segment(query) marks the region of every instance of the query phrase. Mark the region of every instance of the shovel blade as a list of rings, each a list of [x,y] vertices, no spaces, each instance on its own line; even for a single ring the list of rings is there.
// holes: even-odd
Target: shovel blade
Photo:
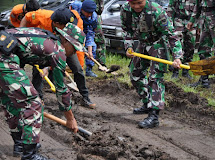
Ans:
[[[77,92],[79,92],[79,90],[75,84],[74,83],[71,83],[67,84],[68,87]]]

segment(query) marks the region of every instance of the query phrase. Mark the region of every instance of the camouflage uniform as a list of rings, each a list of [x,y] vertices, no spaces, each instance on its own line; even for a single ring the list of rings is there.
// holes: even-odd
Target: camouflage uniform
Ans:
[[[195,8],[191,18],[190,22],[194,23],[196,19],[198,19],[201,15],[202,21],[202,29],[200,38],[199,49],[199,53],[200,59],[204,59],[208,57],[212,56],[212,47],[214,50],[215,42],[215,1],[213,0],[197,0]]]
[[[121,15],[123,34],[125,38],[124,45],[125,43],[125,49],[133,47],[133,39],[138,39],[139,43],[136,51],[143,54],[148,55],[159,58],[167,59],[166,47],[162,36],[165,35],[169,41],[175,59],[182,58],[182,49],[181,44],[176,35],[174,31],[174,28],[169,18],[166,13],[159,5],[153,2],[149,3],[147,0],[143,11],[138,14],[130,7],[129,3],[125,3],[122,7],[121,11]],[[130,75],[131,81],[141,98],[143,103],[147,105],[148,108],[160,109],[164,109],[164,99],[165,87],[163,83],[163,76],[167,69],[167,65],[165,64],[136,57],[131,59],[130,67]],[[149,68],[149,77],[146,76]],[[129,14],[133,17],[128,18]],[[132,19],[130,23],[128,19]],[[151,25],[150,27],[149,21],[151,21]]]
[[[31,65],[38,64],[41,66],[51,66],[53,69],[53,75],[54,83],[56,87],[56,94],[58,101],[60,111],[69,111],[71,108],[71,98],[70,100],[71,93],[65,84],[63,80],[66,63],[65,49],[58,40],[45,37],[25,37],[18,36],[18,50],[13,54],[6,56],[2,53],[0,53],[0,86],[2,90],[1,95],[0,102],[3,107],[7,121],[12,132],[22,132],[22,138],[24,144],[34,144],[39,142],[39,135],[42,123],[43,117],[42,115],[43,111],[43,106],[37,92],[30,81],[25,72],[22,68],[26,63]],[[21,34],[47,35],[42,30],[33,28],[17,28],[5,30],[9,33],[18,34],[23,35]]]
[[[195,0],[170,0],[169,6],[168,9],[168,15],[171,16],[173,23],[173,24],[181,41],[183,47],[184,53],[184,58],[182,62],[190,62],[192,59],[194,53],[195,45],[195,40],[196,30],[188,31],[188,28],[187,30],[186,26],[189,20],[194,9],[195,4]]]
[[[105,39],[102,29],[102,20],[101,15],[103,11],[104,5],[104,1],[102,0],[92,0],[96,3],[97,7],[96,11],[97,15],[97,28],[95,30],[95,39],[94,39],[97,46],[96,53],[96,57],[97,59],[102,65],[106,63],[106,58],[105,56],[106,52]]]

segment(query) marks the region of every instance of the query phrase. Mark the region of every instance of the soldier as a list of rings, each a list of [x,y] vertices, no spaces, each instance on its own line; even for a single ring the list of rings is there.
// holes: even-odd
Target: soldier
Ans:
[[[39,10],[32,12],[28,12],[22,20],[20,26],[20,27],[24,27],[28,25],[32,26],[33,27],[38,26],[41,28],[54,32],[53,28],[61,26],[63,29],[67,22],[70,22],[74,24],[79,24],[79,22],[73,12],[66,8],[60,8],[54,12],[50,10],[39,9]],[[83,70],[77,58],[77,54],[75,54],[68,57],[67,58],[67,63],[74,75],[74,80],[77,84],[77,86],[83,98],[84,105],[89,108],[94,109],[96,105],[96,104],[91,101],[89,97],[89,94],[88,89],[86,86],[85,76],[84,75]],[[41,98],[43,97],[42,88],[43,87],[41,82],[41,78],[36,69],[35,67],[34,69],[33,75],[33,79],[32,81],[35,87],[39,92]],[[82,19],[81,22],[82,24]]]
[[[66,55],[74,54],[76,50],[84,51],[86,50],[83,46],[85,35],[79,28],[70,23],[63,29],[55,28],[59,34],[60,41],[50,32],[37,28],[20,28],[8,29],[4,31],[1,31],[0,38],[4,46],[12,46],[8,48],[6,47],[0,47],[0,88],[1,86],[0,102],[5,114],[5,116],[12,134],[16,134],[17,139],[13,142],[23,151],[22,160],[46,160],[46,158],[36,153],[35,152],[36,144],[39,143],[40,133],[43,117],[43,111],[44,107],[38,93],[33,86],[25,72],[22,68],[26,63],[31,65],[38,64],[41,66],[51,66],[53,70],[53,78],[56,89],[56,94],[59,106],[59,110],[63,112],[67,120],[66,122],[66,126],[76,133],[78,130],[77,123],[72,112],[71,93],[64,82],[64,75],[66,64]]]
[[[137,48],[137,52],[147,55],[163,59],[167,59],[167,55],[164,40],[161,36],[166,36],[175,59],[172,65],[176,68],[180,68],[181,60],[183,54],[181,44],[175,33],[174,28],[170,19],[167,15],[165,11],[156,3],[145,0],[130,0],[122,6],[121,11],[121,17],[123,33],[125,39],[124,41],[126,53],[127,56],[132,58],[129,66],[130,70],[130,75],[131,81],[133,85],[136,89],[143,102],[143,106],[140,108],[135,108],[133,111],[134,114],[141,114],[148,113],[148,117],[139,123],[139,127],[144,128],[150,128],[155,127],[159,125],[158,117],[159,115],[159,111],[164,108],[164,99],[165,87],[163,83],[163,76],[167,69],[167,65],[165,64],[136,57],[132,56],[128,51],[129,49],[133,51],[133,45],[134,39],[138,39],[139,43]]]
[[[91,57],[96,58],[96,47],[97,47],[94,39],[95,37],[95,30],[97,27],[97,15],[95,11],[96,9],[96,5],[94,1],[90,0],[85,0],[83,3],[79,1],[75,1],[70,4],[71,8],[79,12],[80,15],[83,21],[84,31],[84,32],[86,35],[86,41],[85,46],[87,47],[88,51],[88,53]],[[85,58],[86,66],[86,76],[93,77],[97,77],[97,75],[92,71],[93,65],[94,67],[94,62],[88,58]]]
[[[215,1],[213,0],[197,0],[192,16],[187,26],[188,30],[192,30],[194,24],[197,19],[201,16],[203,22],[202,25],[202,30],[201,32],[199,45],[198,52],[200,59],[204,59],[209,57],[212,56],[212,49],[214,49],[215,47]],[[200,77],[199,81],[193,84],[190,85],[193,87],[197,87],[195,86],[201,85],[205,88],[209,88],[210,86],[208,74]]]
[[[13,7],[13,8],[10,14],[10,20],[13,26],[15,27],[19,27],[20,25],[20,23],[22,19],[25,15],[27,12],[34,11],[38,10],[40,7],[39,3],[37,2],[39,1],[34,0],[30,0],[25,3],[27,4],[19,4]]]
[[[105,65],[106,61],[106,52],[105,39],[104,34],[102,30],[102,20],[101,15],[103,11],[104,7],[104,1],[102,0],[92,0],[96,3],[97,7],[96,9],[97,17],[97,28],[95,30],[95,42],[97,46],[96,51],[96,58],[100,63],[102,65],[107,66]]]
[[[173,22],[173,24],[181,41],[184,53],[184,58],[182,62],[183,63],[187,63],[191,61],[194,53],[195,45],[195,38],[196,30],[189,31],[186,27],[187,24],[189,20],[194,9],[195,4],[195,0],[181,0],[183,1],[175,0],[170,0],[169,6],[168,9],[168,14],[171,18]],[[182,69],[182,76],[188,78],[188,79],[192,79],[192,78],[189,74],[187,69]],[[175,68],[173,71],[172,79],[173,78],[178,78],[179,72],[179,70]]]

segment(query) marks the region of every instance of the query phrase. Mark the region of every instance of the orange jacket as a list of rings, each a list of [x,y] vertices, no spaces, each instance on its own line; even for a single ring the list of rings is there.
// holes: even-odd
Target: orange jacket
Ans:
[[[23,11],[24,4],[19,4],[15,6],[14,6],[10,14],[10,20],[14,27],[19,27],[20,25],[20,23],[22,19],[25,15],[24,14],[24,9]]]
[[[33,11],[26,13],[25,17],[28,22],[27,24],[32,27],[38,27],[53,32],[52,25],[51,15],[55,12],[51,10],[40,9],[36,11]]]
[[[83,32],[83,21],[80,16],[78,12],[75,10],[71,10],[76,17],[78,21],[77,24],[77,25]],[[82,66],[82,69],[84,67],[85,59],[84,60],[85,55],[84,52],[76,51],[78,58],[79,61],[81,66]]]

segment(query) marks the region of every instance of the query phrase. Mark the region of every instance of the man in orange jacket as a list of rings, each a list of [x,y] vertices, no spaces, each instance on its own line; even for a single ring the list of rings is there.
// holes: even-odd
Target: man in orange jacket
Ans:
[[[10,20],[13,26],[15,27],[19,27],[20,25],[20,23],[22,19],[25,15],[27,12],[34,11],[38,10],[40,7],[40,6],[37,0],[30,0],[25,3],[27,4],[19,4],[13,7],[13,8],[10,15]]]
[[[24,27],[28,25],[33,27],[37,26],[43,29],[50,30],[48,31],[54,32],[53,28],[57,27],[60,28],[64,28],[67,23],[70,22],[76,25],[77,25],[79,20],[79,25],[82,24],[82,30],[83,28],[83,23],[82,19],[75,16],[74,12],[72,12],[67,8],[61,8],[53,12],[54,11],[40,9],[36,11],[30,12],[28,12],[22,20],[20,26],[20,27]],[[74,80],[77,84],[80,93],[83,97],[83,101],[85,106],[91,108],[91,109],[95,108],[95,104],[91,102],[90,98],[89,100],[88,90],[86,86],[85,75],[84,77],[83,69],[81,66],[76,54],[73,55],[67,58],[67,63],[74,75]],[[37,83],[40,81],[41,77],[38,77],[38,72],[34,68],[35,74],[33,72],[33,77],[32,82],[39,93],[41,98],[43,97],[42,91],[42,87],[41,83]]]

